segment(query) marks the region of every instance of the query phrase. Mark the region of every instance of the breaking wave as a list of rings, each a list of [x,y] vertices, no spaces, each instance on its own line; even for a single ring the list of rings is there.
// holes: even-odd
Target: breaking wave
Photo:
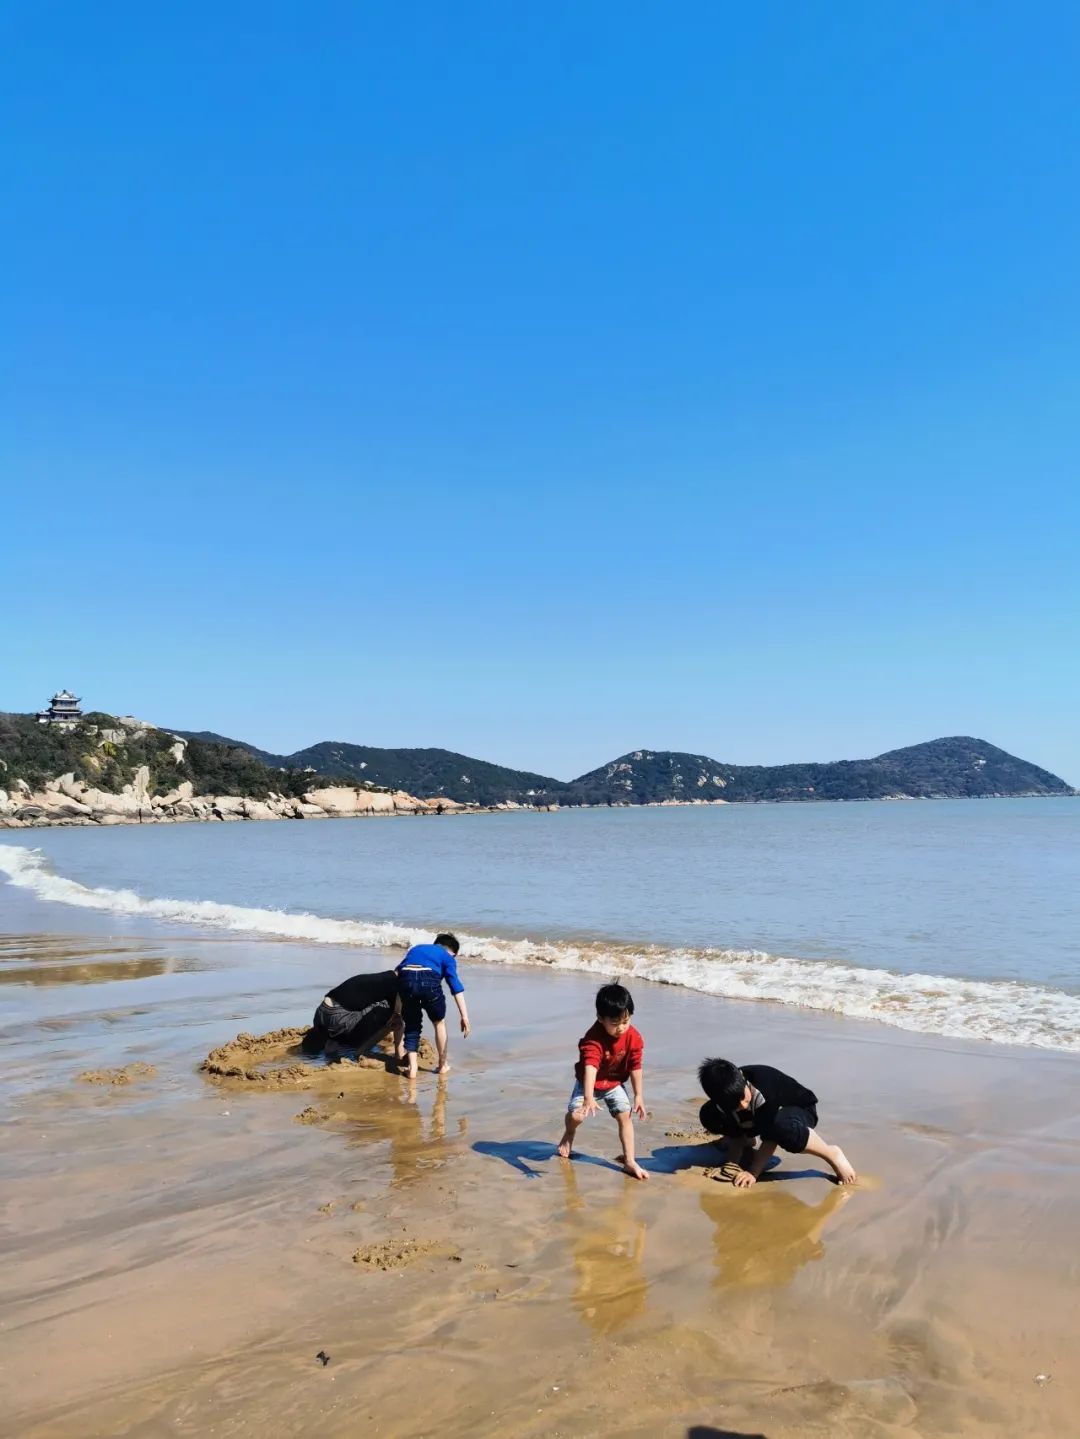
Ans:
[[[612,942],[533,941],[462,934],[462,958],[476,963],[539,965],[609,977],[615,975],[670,984],[729,999],[765,1001],[879,1022],[901,1029],[944,1036],[1080,1052],[1080,995],[1013,981],[985,981],[857,967],[833,961],[807,960],[748,950],[679,948]],[[404,948],[430,939],[431,931],[382,922],[329,918],[310,913],[238,906],[210,901],[142,897],[130,890],[87,886],[52,872],[42,851],[0,844],[0,874],[44,900],[115,914],[141,917],[259,937],[374,948]]]

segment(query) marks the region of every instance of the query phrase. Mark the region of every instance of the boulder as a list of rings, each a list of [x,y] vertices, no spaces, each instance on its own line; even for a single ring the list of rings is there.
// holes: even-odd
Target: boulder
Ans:
[[[162,797],[160,803],[166,806],[174,806],[183,801],[189,801],[193,798],[194,790],[192,781],[184,781]]]
[[[28,799],[31,795],[31,791],[27,782],[22,779],[15,779],[12,786],[13,792],[24,799]]]
[[[351,787],[339,786],[331,786],[306,792],[303,796],[304,803],[319,809],[324,813],[333,815],[356,814],[358,809],[358,799],[362,796],[367,797],[364,792]]]
[[[393,813],[401,807],[398,802],[402,795],[360,790],[357,795],[357,812],[370,814]]]
[[[248,798],[242,801],[242,812],[247,819],[254,820],[274,819],[278,817],[269,804]]]
[[[226,816],[234,818],[244,818],[245,811],[244,806],[250,802],[243,797],[231,796],[213,796],[211,802],[213,810],[221,816]]]
[[[84,782],[76,779],[73,773],[69,773],[60,777],[57,783],[60,792],[78,802],[85,804],[88,787]]]
[[[80,817],[91,818],[92,812],[89,807],[74,800],[64,798],[62,802],[50,805],[50,814],[71,818]]]
[[[113,794],[95,789],[88,789],[83,800],[96,817],[113,816],[123,819],[133,819],[138,817],[140,807],[134,795],[128,792]],[[126,786],[124,791],[130,791],[131,786]]]

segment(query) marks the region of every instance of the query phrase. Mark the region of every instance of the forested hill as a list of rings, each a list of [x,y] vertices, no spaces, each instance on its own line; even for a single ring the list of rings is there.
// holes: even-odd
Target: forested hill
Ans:
[[[263,799],[270,792],[297,797],[312,788],[312,773],[264,763],[252,747],[219,738],[194,739],[177,746],[176,734],[128,717],[120,718],[102,713],[88,713],[74,728],[39,724],[35,715],[0,713],[0,792],[7,793],[20,781],[34,791],[66,774],[105,793],[116,794],[134,781],[140,768],[146,767],[148,794],[164,795],[186,782],[194,795],[221,794]]]
[[[486,806],[510,801],[526,804],[546,804],[562,800],[570,787],[562,780],[508,768],[438,748],[380,748],[339,741],[324,741],[289,755],[276,755],[239,741],[206,731],[195,732],[177,731],[180,736],[242,749],[266,765],[348,779],[355,783],[397,789],[405,788],[405,778],[415,787],[407,792],[431,798],[446,798]]]
[[[185,737],[247,751],[256,760],[271,767],[351,778],[355,782],[406,790],[412,794],[487,805],[510,801],[525,804],[633,804],[707,800],[762,801],[850,800],[895,797],[962,797],[1073,794],[1066,781],[977,738],[943,738],[862,760],[800,763],[776,766],[736,766],[706,756],[667,751],[635,750],[570,782],[509,768],[441,749],[389,749],[326,741],[288,755],[276,755],[213,733],[175,731]]]
[[[964,736],[936,740],[862,760],[800,763],[776,766],[732,766],[702,756],[670,752],[634,751],[576,780],[568,787],[581,803],[652,803],[676,800],[774,801],[849,800],[896,797],[962,797],[1069,794],[1073,792],[1062,779],[983,741]]]

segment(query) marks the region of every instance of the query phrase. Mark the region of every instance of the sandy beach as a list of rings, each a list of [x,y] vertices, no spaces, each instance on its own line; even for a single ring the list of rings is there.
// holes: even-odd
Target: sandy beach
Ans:
[[[603,1114],[587,1123],[573,1164],[554,1157],[577,1039],[587,1026],[595,984],[590,977],[476,966],[469,977],[475,1037],[453,1044],[454,1070],[445,1083],[424,1072],[415,1091],[380,1068],[326,1067],[296,1086],[211,1078],[197,1070],[208,1050],[234,1036],[307,1021],[296,983],[304,956],[268,992],[250,980],[251,945],[214,940],[60,934],[6,937],[1,974],[20,988],[86,996],[80,1020],[45,1018],[33,1033],[7,1025],[9,1102],[4,1123],[3,1433],[22,1436],[323,1435],[563,1435],[1062,1435],[1075,1431],[1080,1119],[1075,1057],[935,1038],[635,982],[651,1120],[637,1129],[649,1183],[631,1182],[614,1167],[615,1125]],[[842,1142],[864,1177],[855,1192],[840,1191],[819,1167],[788,1157],[748,1194],[704,1177],[718,1155],[696,1137],[695,1063],[708,1052],[781,1064],[820,1095],[823,1133]],[[333,973],[386,967],[388,956],[321,949],[318,964]],[[138,1000],[146,984],[172,986],[151,1005]]]

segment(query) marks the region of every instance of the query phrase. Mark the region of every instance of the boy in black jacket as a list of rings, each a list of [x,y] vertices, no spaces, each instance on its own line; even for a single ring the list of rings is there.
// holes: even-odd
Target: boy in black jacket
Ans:
[[[785,1073],[766,1065],[750,1065],[740,1068],[725,1059],[706,1059],[699,1068],[699,1079],[708,1099],[699,1112],[703,1128],[728,1140],[729,1163],[740,1166],[732,1182],[743,1189],[755,1185],[778,1146],[792,1153],[807,1153],[825,1160],[835,1172],[838,1184],[848,1185],[856,1183],[856,1173],[839,1146],[827,1143],[814,1129],[818,1122],[816,1095]]]

